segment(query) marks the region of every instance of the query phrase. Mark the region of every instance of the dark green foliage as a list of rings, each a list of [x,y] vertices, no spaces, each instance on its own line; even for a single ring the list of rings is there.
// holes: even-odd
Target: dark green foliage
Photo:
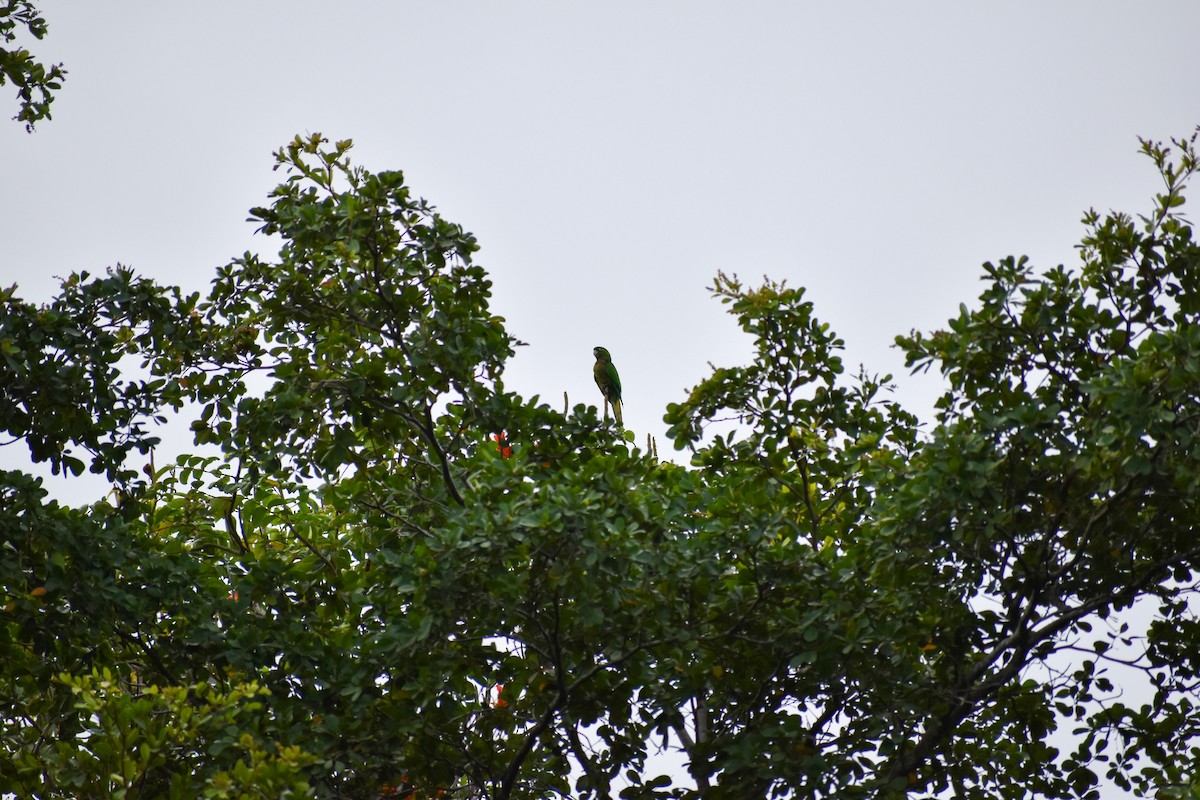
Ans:
[[[100,279],[90,278],[86,272],[73,275],[63,282],[61,294],[45,307],[35,307],[15,297],[16,286],[0,291],[0,428],[27,444],[33,462],[49,461],[55,473],[63,471],[78,475],[86,468],[124,484],[137,477],[136,471],[124,469],[125,457],[134,449],[146,454],[159,440],[147,432],[146,424],[160,418],[162,409],[181,404],[180,387],[160,374],[174,369],[178,354],[194,344],[200,321],[192,315],[197,297],[182,298],[178,289],[164,290],[119,266]],[[131,377],[140,368],[155,367],[151,377]],[[90,463],[78,457],[90,455]]]
[[[67,73],[60,64],[48,66],[35,60],[31,53],[18,44],[19,30],[23,29],[36,40],[43,40],[49,27],[37,8],[27,0],[1,0],[0,5],[0,60],[0,87],[10,82],[17,87],[17,97],[21,107],[14,119],[25,124],[27,131],[32,132],[37,121],[51,118],[50,106]]]
[[[900,338],[912,368],[939,367],[950,386],[929,429],[885,395],[891,376],[844,375],[839,342],[797,288],[719,276],[714,289],[758,347],[750,365],[718,369],[665,415],[678,448],[692,451],[690,466],[663,463],[629,446],[587,406],[562,413],[504,391],[502,369],[517,343],[489,310],[490,282],[473,260],[475,239],[411,194],[399,172],[369,173],[346,162],[350,143],[298,137],[276,155],[289,176],[254,218],[283,242],[277,260],[248,254],[220,270],[207,299],[185,298],[116,270],[100,280],[71,276],[51,305],[36,309],[6,292],[0,324],[0,428],[56,469],[105,473],[117,489],[105,501],[77,510],[50,502],[36,480],[16,471],[0,476],[0,643],[1,784],[25,796],[426,798],[609,797],[1090,797],[1102,779],[1147,796],[1188,796],[1199,717],[1191,699],[1200,626],[1190,606],[1199,517],[1200,253],[1178,208],[1196,163],[1191,140],[1144,147],[1167,183],[1147,218],[1087,214],[1082,269],[1036,272],[1021,258],[985,265],[985,292],[943,331]],[[138,473],[155,441],[148,424],[186,403],[196,409],[197,454]],[[650,757],[667,737],[685,752],[687,776],[666,776]],[[1144,676],[1146,701],[1119,696],[1118,669]],[[1072,753],[1050,745],[1056,727],[1076,729]]]

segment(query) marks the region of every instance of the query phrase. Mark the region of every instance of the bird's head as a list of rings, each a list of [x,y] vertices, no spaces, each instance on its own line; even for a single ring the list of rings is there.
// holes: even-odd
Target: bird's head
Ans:
[[[598,360],[607,361],[611,361],[611,356],[608,350],[603,347],[598,346],[593,348],[593,354]]]

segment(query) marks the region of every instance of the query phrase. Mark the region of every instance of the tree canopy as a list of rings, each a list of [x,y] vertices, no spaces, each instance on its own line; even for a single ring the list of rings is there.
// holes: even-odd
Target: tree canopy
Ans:
[[[1097,797],[1101,779],[1144,796],[1194,796],[1200,630],[1193,601],[1200,537],[1200,251],[1181,209],[1196,164],[1195,137],[1141,146],[1164,181],[1145,216],[1087,212],[1079,267],[1037,270],[1021,257],[984,264],[984,292],[939,331],[899,337],[913,370],[938,368],[947,382],[935,419],[923,425],[886,393],[893,378],[843,370],[840,341],[796,287],[719,275],[712,289],[756,347],[749,365],[718,368],[664,413],[682,465],[632,445],[589,404],[560,410],[506,389],[503,369],[518,343],[489,308],[490,278],[473,260],[476,239],[413,194],[399,171],[370,172],[349,162],[350,143],[299,136],[275,155],[287,178],[252,217],[284,243],[274,260],[248,253],[219,269],[206,298],[155,284],[122,267],[68,276],[54,300],[38,306],[0,290],[0,429],[57,473],[104,475],[113,491],[89,506],[64,506],[26,471],[0,472],[0,750],[0,784],[23,797],[605,798],[900,797]],[[181,411],[193,414],[194,454],[155,464],[156,424]],[[654,753],[665,745],[682,753],[683,767],[666,770]],[[1144,683],[1144,701],[1121,689],[1133,675]]]

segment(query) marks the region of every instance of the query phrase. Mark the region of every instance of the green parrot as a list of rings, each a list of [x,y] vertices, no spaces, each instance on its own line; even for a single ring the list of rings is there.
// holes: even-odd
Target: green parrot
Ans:
[[[621,404],[622,392],[621,384],[617,369],[613,364],[611,355],[606,348],[598,346],[592,349],[596,359],[593,370],[595,381],[605,399],[611,404],[616,422],[623,428],[622,408]]]

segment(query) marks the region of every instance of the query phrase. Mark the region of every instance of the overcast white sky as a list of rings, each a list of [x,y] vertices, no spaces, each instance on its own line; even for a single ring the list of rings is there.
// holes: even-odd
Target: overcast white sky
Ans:
[[[20,284],[25,299],[48,299],[57,275],[123,263],[162,281],[203,290],[216,268],[248,249],[274,251],[245,219],[279,180],[270,152],[300,131],[356,140],[355,160],[371,169],[403,169],[415,190],[481,239],[479,259],[495,280],[494,305],[526,347],[510,366],[509,387],[552,400],[600,401],[591,377],[592,346],[610,348],[625,384],[627,425],[661,436],[663,410],[716,365],[744,362],[750,344],[705,290],[718,269],[808,286],[818,314],[847,340],[847,366],[897,373],[902,397],[924,410],[934,385],[905,377],[892,337],[911,328],[935,328],[979,292],[980,262],[1026,252],[1043,266],[1073,260],[1084,208],[1144,210],[1157,182],[1150,162],[1136,154],[1138,134],[1161,138],[1189,133],[1200,120],[1200,2],[915,3],[692,2],[252,2],[165,3],[44,1],[50,36],[33,49],[40,58],[63,62],[70,73],[49,120],[30,136],[16,123],[0,123],[0,285]],[[5,86],[0,111],[16,113],[12,87]]]

